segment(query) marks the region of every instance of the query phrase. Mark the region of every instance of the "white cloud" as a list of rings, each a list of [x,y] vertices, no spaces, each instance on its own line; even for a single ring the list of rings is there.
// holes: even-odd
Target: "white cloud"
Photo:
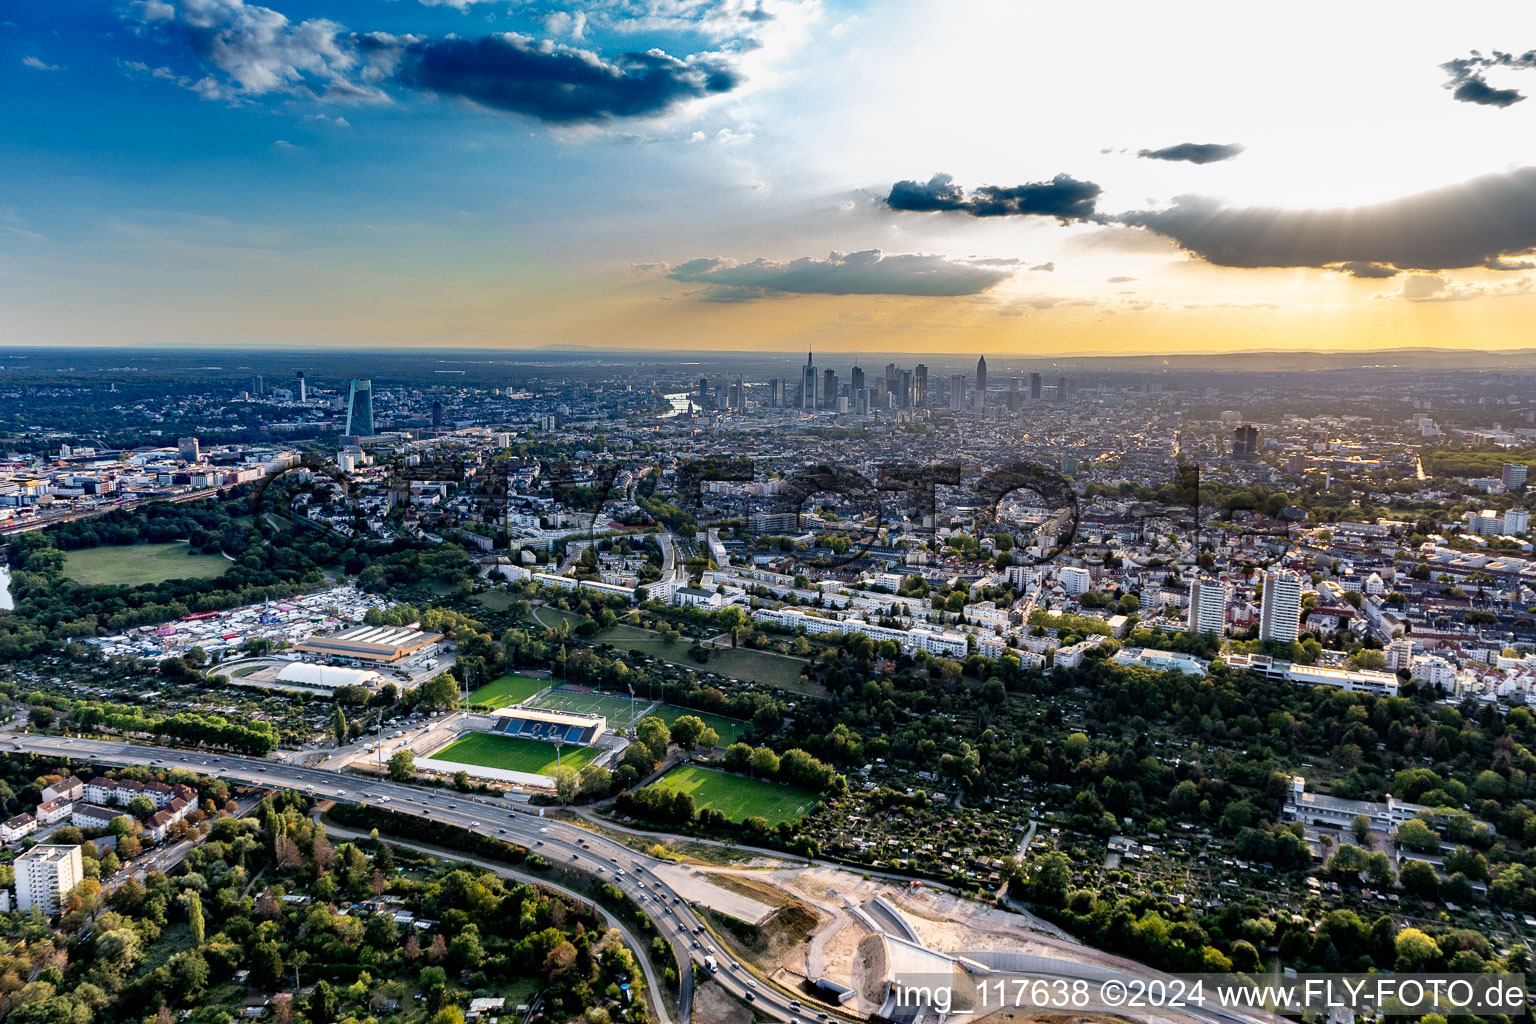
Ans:
[[[22,58],[21,63],[25,66],[32,69],[42,71],[55,71],[62,70],[60,65],[49,64],[34,56],[30,55]]]

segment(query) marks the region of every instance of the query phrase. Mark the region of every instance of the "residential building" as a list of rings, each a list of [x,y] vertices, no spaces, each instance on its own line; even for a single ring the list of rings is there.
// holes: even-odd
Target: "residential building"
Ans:
[[[1285,644],[1295,642],[1298,636],[1301,610],[1302,578],[1297,574],[1286,570],[1274,570],[1264,574],[1262,588],[1260,619],[1260,640]]]
[[[1414,663],[1413,641],[1405,637],[1401,637],[1391,641],[1384,650],[1385,666],[1387,670],[1393,672],[1412,671]]]
[[[1058,571],[1058,579],[1064,591],[1070,596],[1078,596],[1089,591],[1092,586],[1092,574],[1087,568],[1072,566],[1067,566]]]
[[[37,820],[30,814],[22,813],[0,824],[0,840],[7,843],[14,842],[33,832],[37,829]]]
[[[1192,633],[1222,635],[1225,625],[1229,596],[1229,591],[1225,584],[1209,576],[1200,576],[1190,583],[1190,600],[1187,619],[1189,629]]]
[[[25,911],[36,907],[49,916],[58,913],[66,897],[83,879],[83,867],[80,846],[43,844],[23,853],[15,860],[14,867],[18,907]]]

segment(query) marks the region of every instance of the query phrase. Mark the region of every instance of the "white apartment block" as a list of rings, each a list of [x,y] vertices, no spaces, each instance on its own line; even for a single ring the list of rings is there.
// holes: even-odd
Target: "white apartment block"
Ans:
[[[753,613],[754,620],[773,624],[788,630],[804,627],[808,633],[821,635],[862,633],[878,643],[887,640],[894,640],[907,652],[918,650],[954,658],[965,658],[970,651],[966,634],[955,632],[942,632],[920,628],[904,630],[881,626],[856,619],[832,619],[809,615],[797,609],[779,609],[759,609]]]
[[[0,841],[8,843],[13,842],[35,831],[37,827],[37,822],[31,814],[22,813],[0,824]]]
[[[1298,637],[1301,608],[1302,578],[1296,573],[1284,570],[1274,570],[1263,575],[1260,623],[1260,640],[1281,643],[1294,643]]]
[[[1222,635],[1224,630],[1229,597],[1228,588],[1219,581],[1207,576],[1202,576],[1191,582],[1190,597],[1187,619],[1189,629],[1192,633]]]
[[[1527,510],[1520,508],[1512,508],[1504,511],[1503,531],[1504,535],[1524,534],[1529,532],[1529,514]]]
[[[1064,591],[1070,596],[1078,596],[1089,591],[1092,586],[1092,577],[1089,570],[1081,567],[1068,566],[1062,568],[1058,573],[1058,579]]]
[[[84,876],[80,846],[39,845],[20,855],[14,863],[16,888],[19,908],[26,911],[36,907],[48,915],[57,914],[62,906],[63,900],[80,882]]]
[[[1457,677],[1457,672],[1454,666],[1443,657],[1431,655],[1416,659],[1411,667],[1412,677],[1449,690],[1455,687]]]

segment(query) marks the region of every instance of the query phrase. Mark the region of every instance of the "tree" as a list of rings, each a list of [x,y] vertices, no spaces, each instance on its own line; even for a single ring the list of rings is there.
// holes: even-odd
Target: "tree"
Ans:
[[[310,1024],[332,1024],[336,1019],[337,997],[331,985],[322,979],[315,986],[309,998],[306,1010],[306,1015]]]
[[[774,777],[778,773],[780,766],[780,759],[778,755],[772,748],[765,746],[760,746],[752,750],[750,758],[750,767],[753,775],[768,778]]]
[[[636,728],[636,739],[651,755],[651,766],[662,760],[666,755],[667,749],[671,741],[671,734],[665,722],[657,716],[648,716],[641,719]]]
[[[719,741],[718,733],[710,727],[697,715],[683,715],[674,721],[670,727],[671,739],[685,750],[692,750],[697,746],[712,747],[717,745]]]
[[[334,712],[331,725],[331,730],[337,746],[343,745],[347,739],[349,728],[346,716],[339,705]]]
[[[407,748],[402,748],[390,756],[388,763],[388,774],[390,779],[399,782],[408,781],[414,777],[415,771],[415,760],[414,753]]]
[[[156,808],[154,802],[149,796],[139,795],[132,798],[127,805],[127,810],[136,818],[143,819],[153,814]]]
[[[555,791],[562,804],[567,804],[574,800],[580,792],[581,788],[580,775],[576,770],[566,765],[561,765],[549,772],[555,783]]]
[[[1364,814],[1357,814],[1352,821],[1352,831],[1358,843],[1361,848],[1369,848],[1370,844],[1371,823],[1369,817]]]
[[[205,923],[201,898],[197,892],[189,890],[183,895],[187,913],[190,938],[194,947],[200,947],[204,944],[205,936]]]
[[[445,672],[439,674],[419,688],[417,692],[418,703],[425,707],[441,707],[453,705],[458,700],[460,693],[458,682],[451,674]]]
[[[1426,853],[1438,853],[1440,848],[1439,836],[1421,819],[1411,818],[1398,827],[1397,834],[1400,845],[1415,852]]]
[[[249,964],[252,982],[262,988],[271,989],[277,987],[281,982],[284,972],[284,966],[280,950],[275,941],[258,942],[252,949]]]
[[[1052,906],[1061,906],[1065,903],[1072,870],[1070,861],[1060,852],[1052,851],[1039,859],[1030,872],[1025,888],[1030,900]]]
[[[1400,971],[1418,971],[1441,956],[1441,949],[1435,941],[1422,931],[1416,928],[1405,928],[1397,934],[1394,943],[1396,957],[1395,970]]]
[[[1440,880],[1433,866],[1424,861],[1410,860],[1402,863],[1399,872],[1399,878],[1404,890],[1425,899],[1432,899],[1439,892]]]

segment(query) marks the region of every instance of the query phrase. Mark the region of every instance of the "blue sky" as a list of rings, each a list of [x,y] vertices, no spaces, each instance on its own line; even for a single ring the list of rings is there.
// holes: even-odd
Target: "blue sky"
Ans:
[[[1523,344],[1536,282],[1524,257],[1536,244],[1536,155],[1531,152],[1536,40],[1516,3],[1448,13],[1431,5],[1355,3],[1306,19],[1247,5],[806,0],[615,0],[590,4],[397,0],[54,0],[8,6],[1,33],[0,165],[0,327],[16,343],[624,345],[734,347],[1145,351],[1256,345]]]

